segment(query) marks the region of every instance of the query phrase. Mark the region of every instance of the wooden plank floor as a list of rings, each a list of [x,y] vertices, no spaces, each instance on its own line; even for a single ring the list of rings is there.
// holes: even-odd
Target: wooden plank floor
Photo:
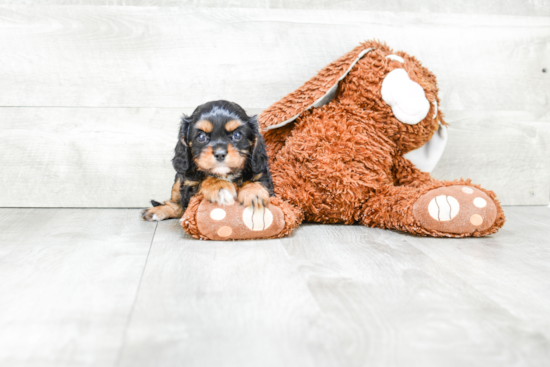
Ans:
[[[122,337],[127,326],[154,233],[156,224],[139,221],[137,210],[31,209],[0,209],[0,366],[114,366],[123,341]]]
[[[415,237],[396,232],[352,226],[304,224],[291,237],[279,240],[230,242],[196,241],[184,234],[175,220],[157,223],[141,222],[136,209],[0,209],[0,366],[402,366],[548,366],[550,362],[550,207],[505,207],[508,222],[498,234],[483,239],[439,239]]]

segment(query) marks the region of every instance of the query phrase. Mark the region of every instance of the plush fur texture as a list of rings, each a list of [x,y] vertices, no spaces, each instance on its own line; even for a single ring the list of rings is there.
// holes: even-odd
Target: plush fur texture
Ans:
[[[474,185],[468,180],[445,182],[435,180],[427,173],[420,171],[402,155],[424,145],[437,130],[440,124],[445,125],[442,112],[436,109],[439,104],[436,77],[413,57],[403,52],[394,52],[386,45],[373,40],[362,44],[326,67],[301,87],[267,109],[260,116],[260,126],[265,129],[278,125],[296,115],[300,116],[286,125],[264,132],[276,195],[303,211],[305,220],[322,223],[361,223],[367,226],[399,230],[415,234],[442,237],[482,236],[494,233],[505,223],[504,213],[494,193]],[[460,234],[450,226],[448,232],[430,230],[412,213],[413,204],[424,194],[441,186],[463,185],[479,188],[491,198],[496,206],[497,216],[489,229]],[[423,88],[430,105],[427,116],[415,125],[406,124],[398,120],[382,98],[380,90],[384,78],[395,68],[403,68],[412,80]],[[340,82],[334,99],[324,106],[307,109],[336,83],[363,50],[373,48],[357,62],[346,77]],[[391,54],[403,57],[404,63],[386,57]]]

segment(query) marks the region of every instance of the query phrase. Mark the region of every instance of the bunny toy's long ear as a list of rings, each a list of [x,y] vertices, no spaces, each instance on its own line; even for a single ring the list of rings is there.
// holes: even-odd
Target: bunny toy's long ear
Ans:
[[[305,83],[302,87],[291,93],[265,110],[260,114],[259,121],[260,127],[262,131],[266,131],[283,127],[298,118],[302,113],[311,108],[315,107],[319,107],[329,102],[334,96],[338,86],[338,82],[344,78],[352,68],[364,55],[373,50],[376,42],[365,42],[319,71],[318,74]]]

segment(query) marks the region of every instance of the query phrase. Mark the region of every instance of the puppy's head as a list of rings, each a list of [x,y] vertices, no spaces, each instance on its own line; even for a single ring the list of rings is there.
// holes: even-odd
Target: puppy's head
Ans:
[[[263,166],[267,165],[267,158],[263,141],[258,129],[256,117],[249,117],[243,109],[235,103],[224,101],[212,101],[197,107],[191,116],[184,116],[180,129],[178,145],[176,149],[176,156],[173,161],[176,171],[183,173],[191,169],[195,169],[207,175],[222,177],[228,179],[240,177],[244,169],[249,167],[251,171],[261,171]]]

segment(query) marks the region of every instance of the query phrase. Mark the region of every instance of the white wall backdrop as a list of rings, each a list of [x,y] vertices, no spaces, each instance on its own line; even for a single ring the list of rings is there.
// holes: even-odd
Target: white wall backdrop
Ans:
[[[190,113],[196,105],[212,99],[231,99],[255,114],[295,89],[324,66],[362,41],[375,38],[414,55],[438,76],[443,109],[451,126],[448,146],[433,176],[443,179],[468,177],[497,193],[504,205],[541,205],[549,203],[550,187],[550,1],[457,1],[452,4],[431,0],[402,3],[398,1],[228,1],[217,0],[203,1],[0,1],[0,207],[145,207],[151,197],[161,201],[169,195],[174,173],[170,163],[181,113]]]

